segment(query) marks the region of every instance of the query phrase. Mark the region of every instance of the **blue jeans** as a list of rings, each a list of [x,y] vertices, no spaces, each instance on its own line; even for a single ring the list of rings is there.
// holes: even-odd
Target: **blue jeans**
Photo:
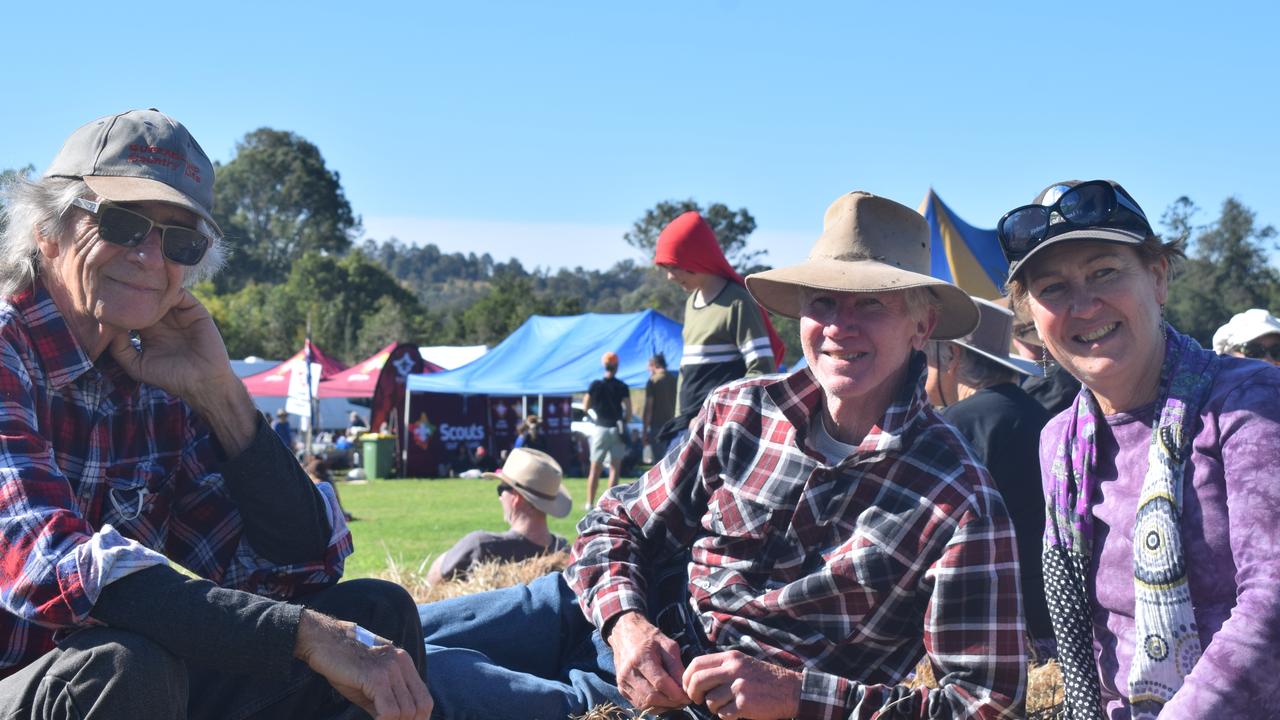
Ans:
[[[616,687],[612,651],[591,624],[583,616],[576,599],[560,573],[550,574],[523,585],[418,606],[425,642],[428,685],[435,701],[434,718],[445,720],[565,720],[606,702],[630,708]]]

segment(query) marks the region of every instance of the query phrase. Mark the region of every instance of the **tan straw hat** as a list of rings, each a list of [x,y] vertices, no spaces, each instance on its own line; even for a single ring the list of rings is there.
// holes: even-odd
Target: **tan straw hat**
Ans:
[[[542,451],[522,447],[512,449],[499,473],[483,473],[482,477],[497,479],[511,487],[525,499],[539,509],[555,517],[566,517],[572,509],[572,497],[562,488],[562,470],[553,457]]]
[[[927,275],[930,265],[930,232],[927,222],[919,213],[896,202],[861,191],[855,191],[838,198],[826,211],[823,232],[802,264],[751,274],[746,279],[747,287],[756,301],[772,312],[794,318],[800,316],[800,287],[841,292],[885,292],[920,287],[927,288],[938,300],[938,324],[931,338],[952,339],[966,335],[978,325],[979,311],[967,293],[952,284]]]

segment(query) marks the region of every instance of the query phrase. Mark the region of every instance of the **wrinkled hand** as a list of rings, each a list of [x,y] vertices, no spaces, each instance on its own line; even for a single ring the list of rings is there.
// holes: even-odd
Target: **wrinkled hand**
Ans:
[[[693,701],[705,704],[709,710],[722,718],[749,718],[753,720],[774,720],[793,717],[798,713],[802,680],[802,674],[750,657],[736,650],[705,655],[694,659],[683,673],[682,686]]]
[[[109,349],[111,355],[132,378],[156,386],[186,401],[209,422],[227,454],[233,458],[250,443],[256,423],[257,412],[242,382],[235,376],[222,338],[210,314],[191,293],[183,289],[174,307],[155,325],[138,331],[144,351],[138,352],[125,334],[114,339]]]
[[[138,353],[126,335],[119,336],[111,343],[110,354],[135,380],[156,386],[185,399],[211,380],[229,375],[234,378],[226,348],[211,316],[201,303],[184,288],[172,309],[153,326],[138,330],[145,351]]]
[[[635,708],[671,709],[689,704],[690,699],[681,687],[680,679],[684,669],[677,643],[663,634],[638,612],[628,612],[618,617],[609,636],[609,643],[613,650],[619,691]]]
[[[328,681],[339,693],[378,720],[429,720],[433,707],[433,699],[408,653],[380,637],[378,645],[370,647],[355,639],[355,624],[337,620],[310,610],[304,610],[299,625],[295,655]]]

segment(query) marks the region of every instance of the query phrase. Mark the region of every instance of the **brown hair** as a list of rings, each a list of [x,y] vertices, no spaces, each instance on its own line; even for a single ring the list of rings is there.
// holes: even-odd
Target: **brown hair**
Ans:
[[[1175,271],[1186,257],[1182,240],[1166,242],[1153,233],[1147,235],[1143,242],[1136,246],[1131,246],[1137,253],[1144,266],[1156,265],[1162,258],[1169,262],[1169,279],[1172,280]],[[1005,290],[1011,300],[1011,308],[1016,314],[1025,311],[1027,288],[1023,280],[1026,265],[1022,265],[1017,275],[1010,277],[1005,284]]]

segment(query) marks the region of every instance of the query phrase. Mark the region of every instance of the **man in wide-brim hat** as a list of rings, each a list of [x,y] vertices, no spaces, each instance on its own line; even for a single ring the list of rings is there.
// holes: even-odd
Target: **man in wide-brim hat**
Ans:
[[[565,646],[536,649],[560,668],[529,664],[534,648],[511,650],[512,637],[473,615],[477,637],[492,634],[493,647],[467,644],[472,651],[519,659],[523,672],[554,679],[569,665],[580,673],[560,686],[513,697],[514,689],[488,690],[483,697],[485,717],[529,717],[529,707],[576,707],[574,683],[606,677],[630,706],[662,709],[686,706],[683,717],[1009,717],[1021,714],[1026,662],[1013,529],[999,495],[958,434],[935,414],[923,394],[924,346],[931,336],[960,337],[974,329],[978,312],[966,293],[929,276],[928,226],[920,215],[892,201],[858,192],[839,198],[827,212],[824,230],[806,263],[747,277],[747,287],[772,312],[799,318],[808,370],[736,381],[713,390],[690,426],[688,439],[636,483],[610,490],[582,522],[567,573],[474,601],[496,623],[520,606],[547,609],[518,614],[522,628],[539,628],[538,643],[556,637]],[[470,677],[502,677],[471,653],[471,667],[428,661],[429,684],[442,714],[465,715],[461,691],[449,687]],[[911,689],[902,683],[926,650],[941,687]],[[559,693],[564,705],[536,702],[544,690]],[[608,648],[582,640],[598,629]],[[577,599],[582,613],[563,612],[567,598]],[[507,683],[506,688],[531,688],[531,683]]]

